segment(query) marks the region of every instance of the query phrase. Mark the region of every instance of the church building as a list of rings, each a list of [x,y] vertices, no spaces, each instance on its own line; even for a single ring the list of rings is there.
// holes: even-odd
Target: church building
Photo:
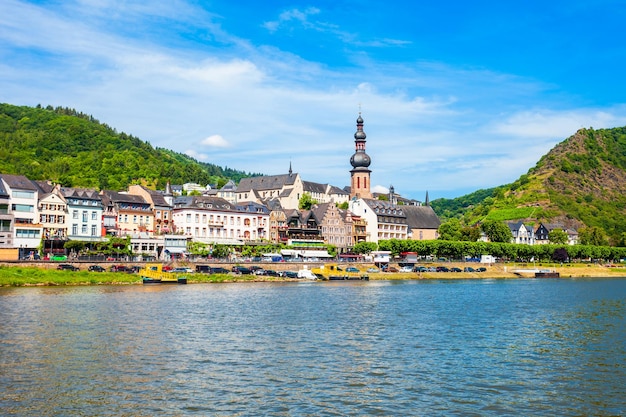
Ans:
[[[440,221],[433,209],[428,204],[428,197],[425,205],[399,204],[391,185],[388,200],[374,199],[370,189],[371,159],[365,151],[366,143],[366,135],[363,129],[363,120],[360,113],[357,119],[357,130],[354,136],[355,140],[355,152],[350,159],[350,163],[353,168],[350,172],[351,180],[349,210],[356,215],[367,221],[366,230],[366,241],[378,243],[379,240],[400,239],[428,240],[437,238]]]

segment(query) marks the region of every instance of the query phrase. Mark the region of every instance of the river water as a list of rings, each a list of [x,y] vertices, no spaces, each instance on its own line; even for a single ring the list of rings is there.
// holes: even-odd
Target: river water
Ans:
[[[626,416],[626,279],[517,279],[513,280],[458,280],[211,284],[172,286],[108,286],[17,288],[0,288],[0,413],[4,416],[467,416]]]

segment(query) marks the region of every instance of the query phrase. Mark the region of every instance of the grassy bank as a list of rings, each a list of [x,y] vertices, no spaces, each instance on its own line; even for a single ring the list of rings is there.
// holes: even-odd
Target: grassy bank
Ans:
[[[109,285],[142,284],[141,276],[137,274],[106,272],[69,271],[32,267],[10,266],[0,266],[0,286],[49,286],[72,285]],[[502,264],[498,264],[488,267],[486,272],[465,272],[457,273],[447,272],[403,273],[369,273],[369,280],[438,279],[487,279],[502,278],[511,279],[534,276],[530,273],[515,273],[514,270],[534,268],[530,265]],[[626,277],[626,266],[610,267],[588,264],[570,264],[565,266],[555,265],[543,265],[536,268],[556,270],[563,278],[608,277]],[[187,275],[188,283],[260,282],[273,282],[296,281],[292,279],[265,276],[245,275],[219,274],[212,275],[196,273]],[[458,266],[462,268],[463,264],[457,265],[451,264],[448,266]]]

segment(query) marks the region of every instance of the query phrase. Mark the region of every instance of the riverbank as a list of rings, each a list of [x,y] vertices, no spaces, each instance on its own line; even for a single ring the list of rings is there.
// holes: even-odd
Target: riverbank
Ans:
[[[410,273],[394,272],[388,273],[380,272],[367,274],[370,280],[443,279],[509,279],[534,277],[533,269],[549,270],[558,272],[562,278],[600,278],[605,277],[626,278],[626,266],[608,266],[593,264],[546,265],[536,266],[510,263],[490,265],[485,272],[434,272]],[[33,286],[90,285],[127,285],[142,284],[141,275],[134,273],[70,271],[52,269],[48,267],[9,265],[2,265],[0,269],[0,286],[5,287]],[[260,282],[278,282],[299,281],[296,279],[267,276],[224,274],[213,274],[192,273],[186,275],[189,283]],[[450,268],[455,266],[463,269],[464,263],[447,263],[446,266]]]

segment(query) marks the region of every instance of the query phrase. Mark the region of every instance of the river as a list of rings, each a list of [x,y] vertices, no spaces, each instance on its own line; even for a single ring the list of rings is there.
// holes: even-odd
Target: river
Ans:
[[[0,288],[0,409],[3,416],[170,416],[532,416],[626,416],[626,279],[486,279],[474,280],[377,281],[201,284],[175,286],[108,286]]]

